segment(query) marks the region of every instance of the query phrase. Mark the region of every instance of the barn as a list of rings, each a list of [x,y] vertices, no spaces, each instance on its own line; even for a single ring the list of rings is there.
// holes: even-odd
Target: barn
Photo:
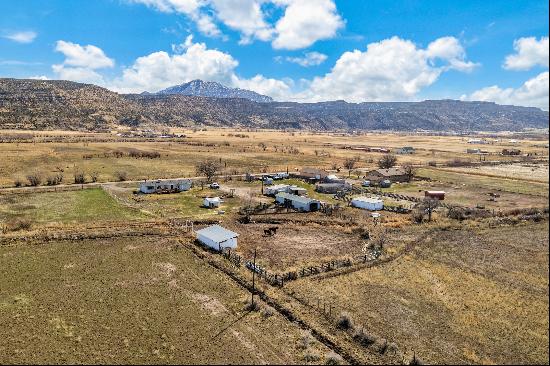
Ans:
[[[276,202],[287,207],[293,208],[297,210],[306,212],[317,211],[320,209],[321,205],[320,201],[310,198],[291,194],[282,192],[276,195]]]
[[[139,189],[141,193],[149,194],[154,193],[170,193],[181,192],[186,191],[190,189],[192,185],[192,181],[189,179],[166,179],[162,180],[153,180],[140,182]]]
[[[237,238],[240,235],[227,229],[226,229],[219,225],[212,225],[200,230],[196,231],[196,236],[197,240],[206,246],[216,250],[220,251],[225,248],[237,248]]]
[[[352,207],[354,207],[372,211],[382,210],[384,206],[382,199],[377,198],[361,197],[357,197],[352,199],[351,203]]]

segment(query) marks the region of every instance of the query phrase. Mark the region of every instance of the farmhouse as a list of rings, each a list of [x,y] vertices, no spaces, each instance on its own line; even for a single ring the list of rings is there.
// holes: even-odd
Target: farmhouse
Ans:
[[[221,201],[220,197],[206,197],[203,202],[203,206],[209,208],[216,208],[220,206],[221,202]]]
[[[324,170],[319,169],[315,168],[303,167],[300,173],[300,177],[309,179],[313,179],[320,180],[325,178],[330,174]]]
[[[382,210],[384,206],[383,202],[381,199],[377,198],[359,197],[355,197],[357,198],[353,198],[351,202],[351,206],[354,207],[372,211]]]
[[[502,151],[502,155],[507,155],[509,156],[516,155],[516,156],[521,154],[521,150],[517,149],[503,149]]]
[[[237,238],[240,235],[227,229],[226,229],[219,225],[213,225],[197,231],[196,232],[196,237],[198,241],[207,246],[215,250],[220,251],[225,248],[237,248]]]
[[[155,193],[170,193],[181,192],[186,191],[190,189],[192,185],[192,181],[189,179],[166,179],[164,180],[155,180],[140,182],[139,191],[146,194]]]
[[[343,182],[345,183],[320,183],[315,186],[315,190],[320,193],[324,193],[331,194],[337,193],[339,191],[350,191],[351,189],[351,185],[347,183]]]
[[[425,197],[439,200],[444,200],[445,198],[445,192],[443,191],[425,191]]]
[[[291,194],[282,192],[276,195],[276,202],[286,207],[290,207],[300,211],[308,212],[313,211],[319,210],[321,205],[320,201],[306,197]]]
[[[365,179],[366,179],[372,182],[379,183],[384,180],[388,180],[392,182],[409,182],[409,175],[402,170],[397,168],[390,168],[388,169],[381,169],[373,170],[368,172]]]
[[[414,147],[407,146],[405,147],[399,148],[395,150],[395,153],[398,154],[414,154],[415,152],[415,151]]]

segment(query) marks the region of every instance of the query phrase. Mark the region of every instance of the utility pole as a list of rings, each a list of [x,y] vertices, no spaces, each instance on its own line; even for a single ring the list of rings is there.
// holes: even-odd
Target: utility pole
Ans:
[[[256,258],[257,250],[256,247],[254,251],[253,264],[253,279],[252,287],[253,285],[252,293],[252,297],[251,304],[252,310],[254,307],[254,302],[255,286],[255,282],[256,264]]]

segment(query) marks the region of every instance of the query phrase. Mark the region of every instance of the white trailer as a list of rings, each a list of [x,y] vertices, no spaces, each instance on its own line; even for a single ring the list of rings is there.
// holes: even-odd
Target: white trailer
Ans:
[[[351,203],[352,207],[354,207],[371,211],[375,211],[382,210],[384,206],[382,199],[377,198],[361,197],[357,197],[352,199]]]

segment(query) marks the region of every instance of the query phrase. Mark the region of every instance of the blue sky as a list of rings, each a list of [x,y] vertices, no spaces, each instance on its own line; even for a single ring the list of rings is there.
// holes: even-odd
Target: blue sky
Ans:
[[[278,100],[313,101],[343,99],[351,102],[370,101],[440,99],[488,100],[500,103],[533,106],[548,109],[548,1],[413,1],[339,0],[97,0],[93,1],[43,0],[10,1],[2,0],[0,4],[0,77],[64,79],[95,83],[120,92],[154,91],[198,78],[250,89],[269,95]]]

